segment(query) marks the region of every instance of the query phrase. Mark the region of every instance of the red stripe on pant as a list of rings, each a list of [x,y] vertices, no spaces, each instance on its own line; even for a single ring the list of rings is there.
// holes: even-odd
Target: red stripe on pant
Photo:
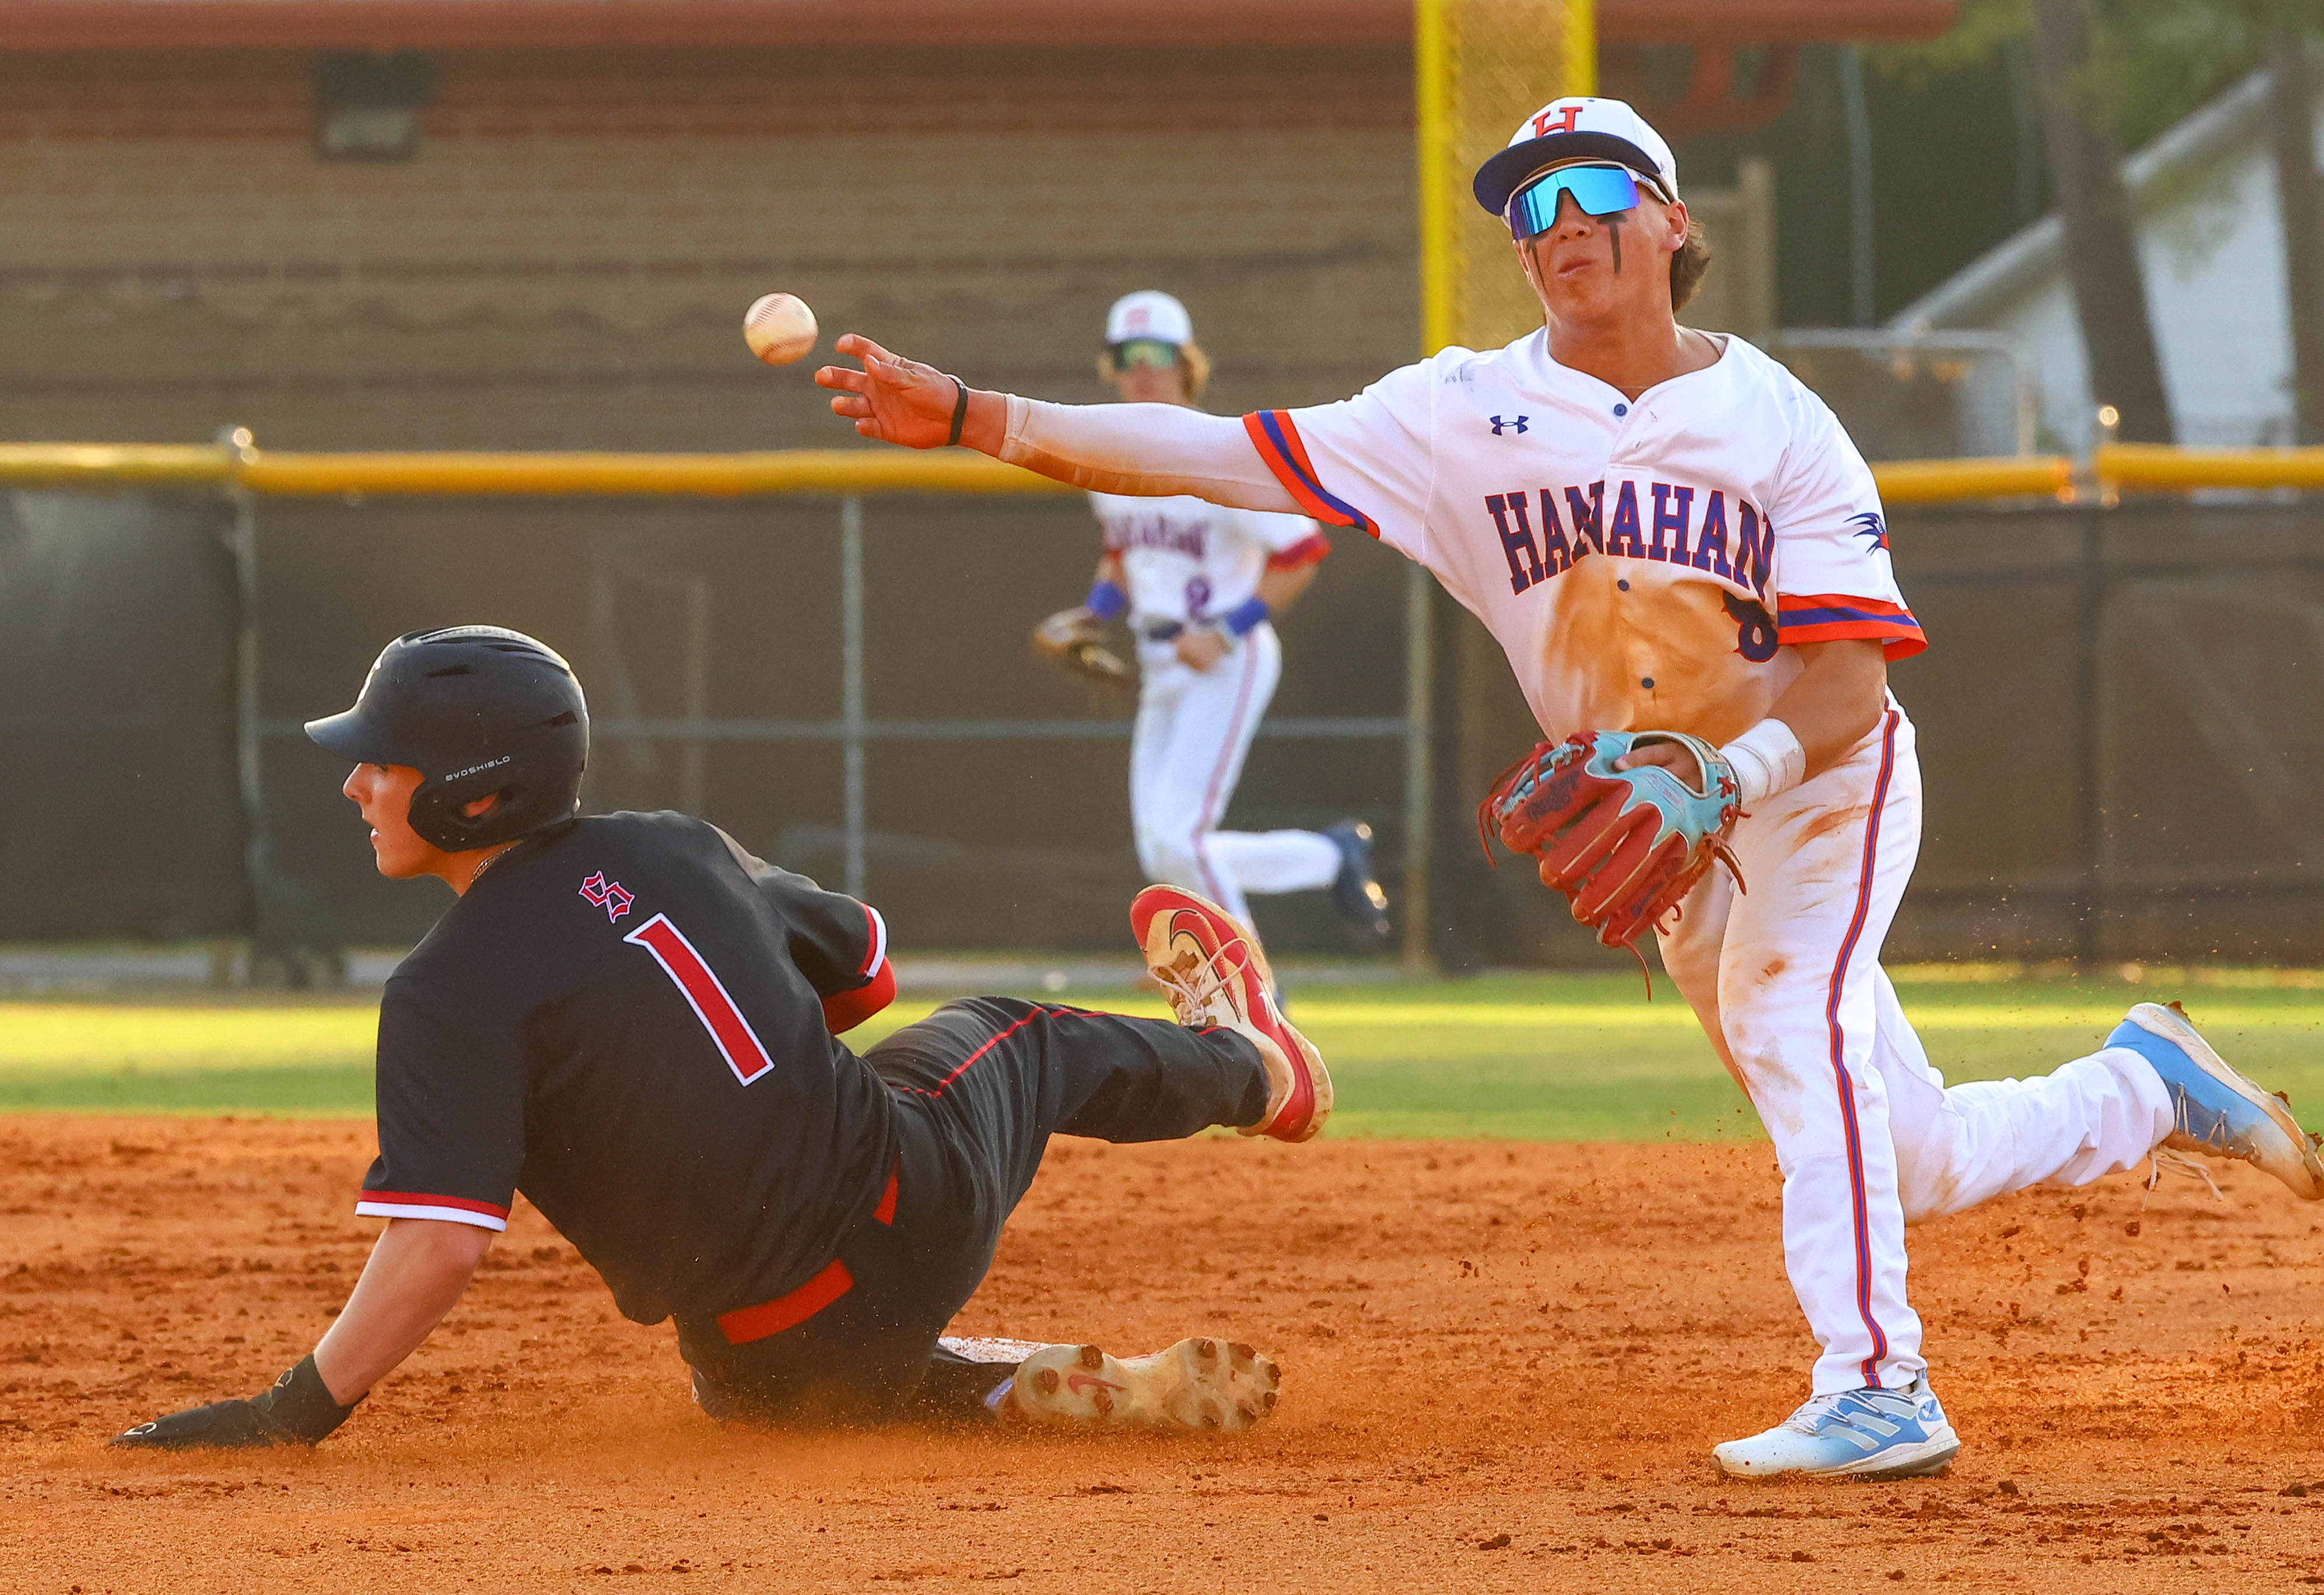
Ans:
[[[1849,1176],[1858,1312],[1872,1341],[1872,1354],[1861,1364],[1865,1386],[1877,1386],[1877,1365],[1887,1354],[1887,1343],[1872,1308],[1872,1262],[1868,1230],[1868,1202],[1862,1161],[1861,1139],[1854,1101],[1854,1086],[1844,1060],[1844,1040],[1839,1013],[1847,971],[1868,915],[1885,801],[1893,773],[1898,712],[1892,708],[1885,714],[1882,733],[1882,757],[1869,808],[1856,909],[1836,959],[1828,994],[1827,1016],[1831,1063],[1840,1100]]]
[[[853,1277],[842,1260],[835,1258],[806,1283],[776,1298],[719,1314],[715,1321],[724,1338],[732,1345],[742,1345],[766,1339],[796,1326],[836,1302],[853,1288]],[[892,1168],[872,1217],[884,1227],[893,1223],[899,1192],[899,1171]]]

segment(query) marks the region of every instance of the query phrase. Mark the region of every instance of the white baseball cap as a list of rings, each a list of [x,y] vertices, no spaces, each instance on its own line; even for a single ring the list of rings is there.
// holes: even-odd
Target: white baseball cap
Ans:
[[[1652,180],[1670,201],[1678,198],[1675,158],[1666,142],[1625,101],[1601,97],[1567,97],[1542,107],[1517,128],[1504,150],[1488,159],[1479,169],[1472,182],[1475,198],[1487,211],[1504,216],[1513,195],[1531,178],[1547,167],[1567,161],[1593,159],[1616,162]]]
[[[1180,347],[1194,341],[1191,318],[1182,303],[1168,293],[1147,289],[1126,295],[1113,303],[1107,317],[1105,341],[1110,347],[1135,339],[1150,339]]]

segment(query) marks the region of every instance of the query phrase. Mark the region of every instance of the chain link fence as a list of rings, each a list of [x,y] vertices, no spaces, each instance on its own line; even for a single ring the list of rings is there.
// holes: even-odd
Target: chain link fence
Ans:
[[[12,739],[0,824],[20,938],[249,936],[276,954],[410,943],[441,909],[438,892],[376,879],[332,760],[303,742],[300,722],[348,702],[378,644],[404,629],[485,619],[534,631],[569,652],[593,691],[600,733],[586,798],[592,808],[677,806],[705,814],[771,857],[878,899],[908,945],[968,949],[1113,950],[1137,874],[1126,807],[1127,703],[1097,699],[1030,656],[1025,628],[1077,595],[1088,565],[1084,512],[1072,498],[869,497],[847,518],[841,501],[290,500],[19,492],[0,496],[0,722]],[[1899,957],[2324,961],[2324,888],[2304,807],[2324,779],[2324,513],[2313,500],[2206,504],[2135,499],[2116,509],[1908,509],[1893,517],[1899,574],[1932,647],[1894,670],[1895,689],[1919,725],[1928,807],[1923,862],[1890,945]],[[1354,813],[1379,825],[1391,871],[1407,857],[1403,566],[1362,539],[1345,539],[1319,585],[1284,622],[1287,674],[1229,823],[1311,826]],[[1595,961],[1599,955],[1523,870],[1486,871],[1465,835],[1474,781],[1534,737],[1498,650],[1443,613],[1431,738],[1440,776],[1428,942],[1456,966]],[[1262,932],[1284,950],[1346,951],[1324,903],[1262,899]]]

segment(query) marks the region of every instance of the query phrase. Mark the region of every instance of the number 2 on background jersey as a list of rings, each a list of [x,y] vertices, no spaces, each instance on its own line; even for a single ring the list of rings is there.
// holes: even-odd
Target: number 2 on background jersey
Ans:
[[[1206,608],[1213,594],[1213,585],[1206,577],[1196,576],[1187,582],[1185,594],[1188,619],[1200,622],[1206,618]]]
[[[739,1081],[746,1086],[773,1067],[771,1057],[713,970],[666,914],[659,913],[622,939],[650,951],[684,995]]]

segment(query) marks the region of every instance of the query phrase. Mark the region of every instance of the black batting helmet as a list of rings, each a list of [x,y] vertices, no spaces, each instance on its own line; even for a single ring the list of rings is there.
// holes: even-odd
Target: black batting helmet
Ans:
[[[389,644],[377,659],[353,708],[305,724],[306,734],[318,746],[352,761],[417,768],[426,778],[411,797],[408,819],[418,836],[447,852],[469,851],[512,841],[569,820],[576,814],[588,750],[588,715],[583,690],[566,659],[534,638],[503,628],[473,625],[408,633]],[[476,819],[464,816],[465,806],[493,795],[502,800]]]

